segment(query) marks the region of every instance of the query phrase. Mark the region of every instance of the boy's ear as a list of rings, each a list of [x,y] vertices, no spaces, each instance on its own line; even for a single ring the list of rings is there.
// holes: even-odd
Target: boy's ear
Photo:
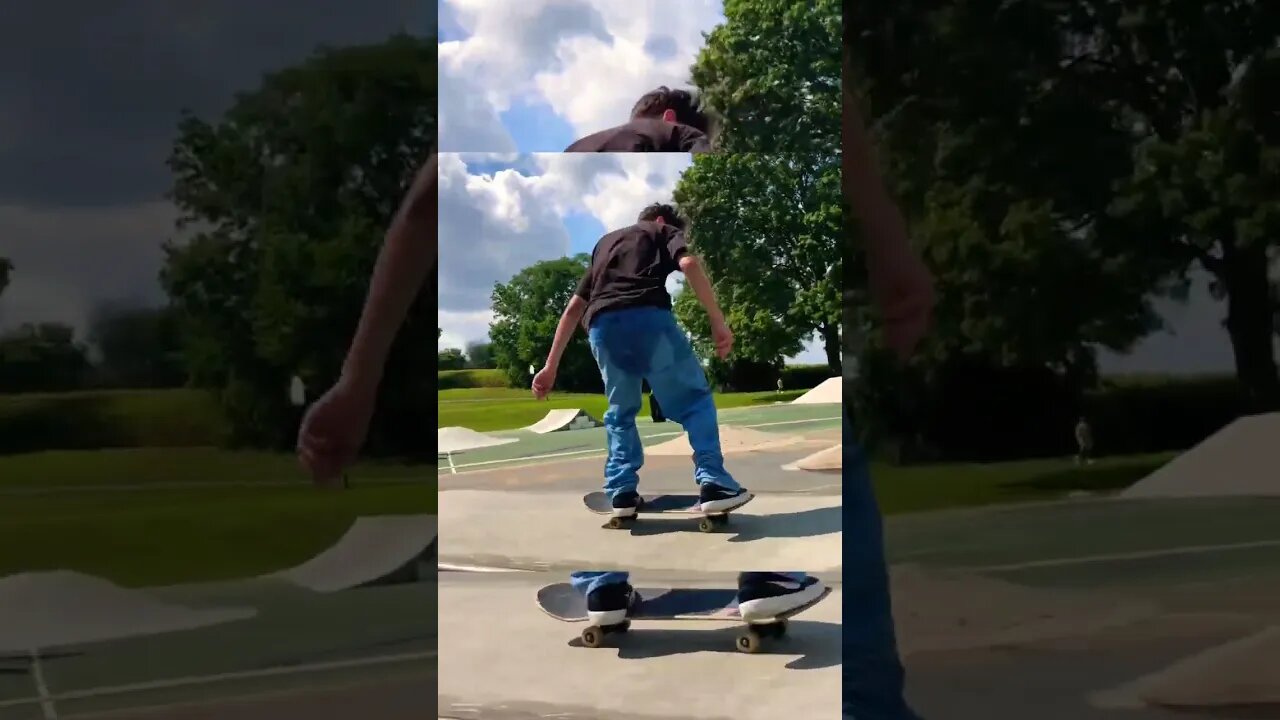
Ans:
[[[667,108],[663,113],[661,117],[666,122],[675,124],[676,120],[676,114],[674,110]]]

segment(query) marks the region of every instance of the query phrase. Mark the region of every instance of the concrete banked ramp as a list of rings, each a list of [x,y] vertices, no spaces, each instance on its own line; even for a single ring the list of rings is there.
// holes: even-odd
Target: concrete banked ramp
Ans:
[[[524,429],[539,434],[568,430],[595,428],[602,426],[601,422],[583,410],[579,409],[559,409],[550,411],[543,419]]]
[[[1123,498],[1241,496],[1280,496],[1280,412],[1239,418],[1122,493]]]
[[[23,573],[0,578],[0,654],[26,653],[37,650],[193,629],[254,617],[257,611],[251,608],[191,608],[160,601],[144,591],[122,588],[104,579],[70,571],[54,571]]]
[[[699,533],[694,516],[650,515],[632,531],[602,530],[603,516],[592,515],[583,505],[581,492],[526,493],[474,490],[448,490],[440,492],[441,524],[440,561],[449,563],[534,568],[664,570],[699,572],[735,572],[747,569],[801,570],[813,573],[838,573],[842,565],[840,496],[785,494],[760,495],[733,515],[728,528],[712,534]]]
[[[432,575],[434,571],[437,519],[435,515],[390,515],[358,518],[337,543],[305,563],[269,576],[318,592],[326,593],[372,585],[421,581]]]

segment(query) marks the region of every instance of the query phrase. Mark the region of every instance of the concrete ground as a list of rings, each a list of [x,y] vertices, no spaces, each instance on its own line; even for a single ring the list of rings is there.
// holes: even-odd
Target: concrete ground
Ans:
[[[782,471],[781,466],[833,441],[834,428],[814,428],[812,446],[728,456],[727,466],[758,495],[723,533],[700,534],[691,521],[672,516],[644,519],[631,531],[609,531],[581,506],[581,495],[597,488],[602,457],[541,459],[533,466],[510,462],[441,477],[441,561],[474,571],[441,573],[440,594],[440,717],[483,720],[620,718],[717,719],[839,716],[842,564],[839,475]],[[990,720],[1173,720],[1177,718],[1280,718],[1277,708],[1217,708],[1191,713],[1151,707],[1125,694],[1131,682],[1194,654],[1280,623],[1280,501],[1255,499],[1167,501],[1083,500],[890,517],[886,525],[899,639],[908,675],[908,697],[924,718],[986,718]],[[579,646],[580,625],[559,622],[538,611],[533,595],[542,584],[562,581],[569,569],[631,569],[638,584],[730,586],[738,569],[798,569],[813,572],[837,589],[832,598],[793,620],[796,633],[770,653],[753,656],[734,652],[732,623],[638,623],[619,641],[594,650]],[[643,492],[684,491],[692,488],[687,458],[654,457],[645,462]],[[707,684],[722,682],[735,688],[708,701]]]

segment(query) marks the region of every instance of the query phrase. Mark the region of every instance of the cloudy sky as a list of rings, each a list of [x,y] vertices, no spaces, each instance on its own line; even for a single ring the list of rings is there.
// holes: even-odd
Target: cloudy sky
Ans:
[[[378,42],[397,32],[431,35],[436,17],[426,0],[311,0],[304,4],[228,0],[206,3],[173,3],[154,0],[116,0],[101,7],[58,0],[46,3],[7,2],[0,21],[0,257],[9,257],[16,266],[11,286],[0,299],[0,329],[26,322],[60,321],[81,327],[94,307],[105,300],[156,303],[162,298],[157,279],[161,243],[173,234],[174,208],[163,198],[171,183],[165,163],[180,112],[184,107],[210,118],[225,110],[237,92],[254,88],[263,73],[304,61],[318,45],[343,46]]]
[[[303,61],[316,46],[375,43],[398,31],[429,34],[437,21],[428,0],[311,0],[306,6],[235,0],[181,5],[153,0],[117,0],[104,9],[84,16],[84,4],[62,2],[7,4],[0,27],[0,254],[16,264],[11,286],[0,299],[0,331],[25,322],[58,321],[82,330],[93,308],[106,301],[159,303],[160,245],[173,234],[174,209],[163,199],[171,180],[164,164],[182,108],[213,118],[228,106],[236,92],[254,88],[263,73]],[[659,81],[657,73],[686,73],[704,31],[719,22],[719,6],[690,0],[600,0],[594,15],[572,0],[441,0],[442,55],[455,53],[457,68],[498,78],[485,93],[462,93],[465,84],[442,88],[442,106],[465,126],[509,140],[507,147],[563,148],[577,132],[615,118],[609,109]],[[454,223],[468,211],[480,224],[442,239],[442,262],[458,263],[452,237],[476,239],[493,265],[507,270],[524,262],[584,248],[609,227],[628,220],[649,200],[649,189],[669,188],[678,167],[600,172],[562,160],[525,158],[508,164],[520,172],[501,173],[493,163],[455,163],[456,181],[441,208],[458,201]],[[1230,369],[1232,357],[1220,324],[1223,309],[1200,294],[1190,306],[1162,305],[1178,334],[1152,337],[1131,357],[1107,365],[1126,369]],[[440,297],[456,337],[471,337],[486,326],[487,292],[475,290],[495,277],[460,280]],[[661,58],[658,64],[630,63],[628,53]],[[65,18],[78,12],[86,22],[68,24]],[[560,26],[577,27],[566,40]]]
[[[444,151],[517,152],[559,152],[579,137],[626,121],[631,107],[640,95],[659,86],[688,87],[690,67],[703,44],[703,34],[724,21],[722,0],[436,0],[439,13],[440,148]]]
[[[505,282],[521,270],[538,261],[591,252],[597,240],[607,232],[634,223],[640,210],[653,202],[672,202],[672,193],[681,173],[691,164],[691,157],[683,154],[442,154],[440,158],[440,219],[439,322],[443,332],[438,346],[462,348],[469,342],[486,340],[493,316],[489,306],[494,283]],[[823,362],[825,358],[815,343],[796,362]],[[668,288],[677,293],[680,289],[678,272],[668,279]]]

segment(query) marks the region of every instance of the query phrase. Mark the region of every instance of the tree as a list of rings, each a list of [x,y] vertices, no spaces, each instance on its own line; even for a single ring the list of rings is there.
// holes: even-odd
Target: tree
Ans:
[[[505,371],[513,387],[528,387],[532,380],[528,367],[541,368],[549,352],[560,316],[570,300],[590,261],[589,255],[580,254],[575,256],[539,262],[519,272],[508,283],[496,285],[492,297],[492,307],[495,318],[489,332],[495,365]],[[575,332],[564,352],[559,368],[556,385],[558,389],[583,392],[598,392],[602,390],[602,382],[584,332]]]
[[[1272,3],[1245,1],[1204,4],[1178,0],[1133,9],[1111,2],[1092,0],[1071,17],[1075,30],[1089,40],[1079,58],[1105,79],[1137,135],[1134,171],[1119,187],[1111,212],[1130,232],[1109,239],[1111,252],[1132,257],[1156,253],[1171,280],[1185,281],[1191,268],[1198,266],[1211,276],[1214,296],[1226,302],[1226,325],[1247,410],[1257,412],[1280,410],[1280,377],[1272,339],[1280,321],[1280,290],[1272,276],[1272,259],[1280,247],[1280,104],[1275,89],[1280,79],[1280,10]]]
[[[840,342],[842,265],[840,175],[837,157],[820,155],[749,153],[700,156],[682,176],[674,195],[681,212],[688,220],[691,250],[703,259],[735,337],[735,357],[772,366],[801,351],[804,341],[816,332],[821,337],[832,373],[841,373]],[[710,332],[702,310],[693,299],[677,302],[677,313],[706,357],[710,357]]]
[[[13,264],[6,258],[0,257],[0,295],[1,297],[9,285],[11,275],[14,268]]]
[[[839,147],[839,132],[841,60],[838,41],[842,15],[841,4],[835,0],[726,0],[723,7],[726,21],[707,35],[706,42],[691,70],[692,78],[708,105],[722,118],[718,142],[727,152],[804,153],[835,153]]]
[[[437,369],[442,371],[451,370],[460,370],[466,367],[466,360],[461,350],[454,348],[449,348],[438,352],[438,356]]]
[[[284,446],[292,441],[291,410],[285,390],[295,373],[309,387],[325,387],[336,378],[367,293],[367,284],[386,227],[435,140],[435,50],[430,40],[400,36],[378,45],[321,51],[300,65],[267,75],[258,89],[240,95],[224,116],[215,122],[184,116],[169,162],[175,177],[172,196],[181,211],[180,226],[200,226],[189,243],[169,242],[162,281],[181,317],[188,367],[196,384],[218,390],[238,442]],[[434,314],[434,292],[421,293],[398,337],[384,375],[378,414],[370,434],[371,452],[420,447],[416,429],[426,423],[433,386],[421,369],[430,363],[424,335],[426,319]]]
[[[495,367],[492,344],[488,342],[472,342],[467,344],[466,349],[467,363],[468,367],[479,369],[490,369]]]
[[[55,323],[24,324],[0,337],[0,392],[8,393],[29,392],[62,392],[81,389],[85,384],[89,363],[87,348],[75,340],[74,329],[66,325]]]
[[[97,309],[90,323],[89,342],[98,349],[99,359],[97,369],[102,381],[109,386],[137,388],[182,386],[186,379],[177,315],[171,308],[129,307],[107,304]]]

